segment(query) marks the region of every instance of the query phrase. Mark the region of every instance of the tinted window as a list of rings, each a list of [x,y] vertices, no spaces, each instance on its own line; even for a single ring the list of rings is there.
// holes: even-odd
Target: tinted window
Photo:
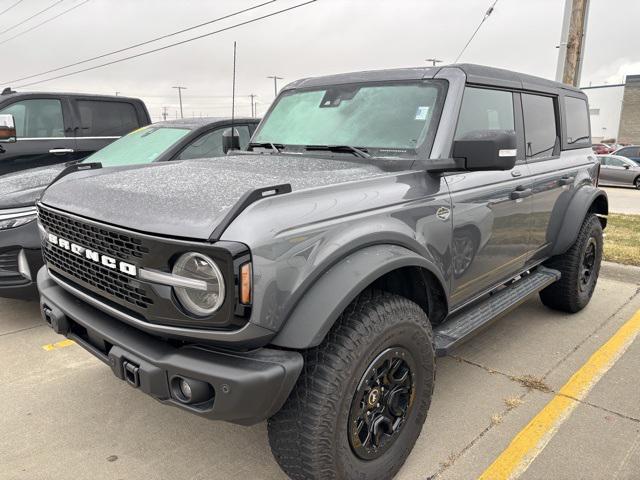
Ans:
[[[616,152],[616,155],[619,155],[627,157],[636,157],[640,156],[640,148],[636,147],[628,147],[620,150]]]
[[[522,99],[525,129],[526,158],[541,158],[553,156],[554,150],[558,140],[557,135],[556,119],[554,102],[552,98],[537,95],[523,94]]]
[[[589,118],[586,100],[572,97],[564,97],[565,116],[567,136],[566,141],[568,145],[581,144],[590,144]]]
[[[151,163],[189,133],[189,129],[159,127],[152,125],[133,132],[108,145],[85,159],[85,163],[98,162],[104,167]]]
[[[15,120],[16,130],[18,138],[41,138],[64,137],[64,125],[61,101],[54,99],[32,99],[18,102],[11,105],[0,111],[0,114],[12,114]]]
[[[515,131],[514,122],[513,98],[512,93],[503,91],[482,89],[478,88],[466,88],[464,94],[459,118],[456,133],[456,139],[460,138],[471,131],[482,130],[504,130]]]
[[[621,160],[614,157],[607,157],[607,161],[606,164],[610,166],[620,167],[624,167],[627,163]]]
[[[222,137],[224,132],[228,128],[220,128],[201,136],[188,146],[178,155],[177,159],[211,158],[225,155],[223,151],[223,146]],[[250,138],[249,128],[246,126],[234,126],[240,138],[239,143],[242,150],[246,149]]]
[[[134,106],[131,103],[87,100],[78,100],[77,103],[80,115],[81,123],[81,136],[122,136],[134,130],[140,126]]]

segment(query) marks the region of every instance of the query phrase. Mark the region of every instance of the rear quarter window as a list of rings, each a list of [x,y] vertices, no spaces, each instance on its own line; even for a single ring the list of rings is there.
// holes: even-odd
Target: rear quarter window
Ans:
[[[566,129],[566,144],[569,146],[587,146],[591,144],[589,121],[589,113],[587,103],[584,99],[564,96],[564,106]]]
[[[77,102],[81,123],[81,136],[122,136],[140,127],[136,111],[132,103],[96,100],[78,100]]]

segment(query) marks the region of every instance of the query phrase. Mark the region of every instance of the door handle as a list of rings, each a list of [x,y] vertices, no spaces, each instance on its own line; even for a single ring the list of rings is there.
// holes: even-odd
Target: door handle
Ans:
[[[528,197],[532,195],[532,190],[531,188],[527,188],[521,185],[517,187],[514,191],[512,191],[510,195],[510,199],[515,200],[524,198]]]
[[[519,177],[523,174],[518,170],[512,170],[511,173],[512,177]]]
[[[58,148],[60,149],[50,149],[49,152],[50,154],[59,155],[64,155],[72,153],[74,153],[74,149],[62,148]]]
[[[574,179],[574,177],[568,176],[564,176],[560,178],[558,182],[560,186],[564,186],[573,183]]]

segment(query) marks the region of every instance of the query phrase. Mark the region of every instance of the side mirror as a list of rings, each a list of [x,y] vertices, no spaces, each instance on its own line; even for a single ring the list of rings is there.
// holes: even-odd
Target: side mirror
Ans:
[[[630,165],[626,164],[625,163],[624,168],[628,170],[629,168],[630,170]]]
[[[225,154],[232,150],[240,150],[240,139],[238,130],[234,128],[229,128],[224,131],[222,136],[223,150]]]
[[[506,130],[480,130],[469,132],[459,139],[454,141],[453,154],[454,159],[463,159],[465,170],[472,171],[511,170],[515,165],[517,153],[517,140],[515,132]]]
[[[0,143],[13,143],[17,141],[17,137],[16,132],[15,123],[13,115],[7,114],[2,114],[0,117]]]

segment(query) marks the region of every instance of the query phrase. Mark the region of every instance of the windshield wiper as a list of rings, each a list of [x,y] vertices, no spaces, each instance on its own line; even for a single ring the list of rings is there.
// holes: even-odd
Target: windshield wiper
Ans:
[[[342,152],[346,152],[351,153],[356,156],[362,158],[372,158],[365,148],[361,147],[360,148],[347,145],[309,145],[304,147],[306,151],[319,151]]]
[[[254,148],[252,147],[265,148],[269,148],[274,151],[278,153],[281,153],[281,149],[285,146],[281,144],[276,144],[269,142],[265,142],[263,143],[250,143],[249,146],[252,150]]]

